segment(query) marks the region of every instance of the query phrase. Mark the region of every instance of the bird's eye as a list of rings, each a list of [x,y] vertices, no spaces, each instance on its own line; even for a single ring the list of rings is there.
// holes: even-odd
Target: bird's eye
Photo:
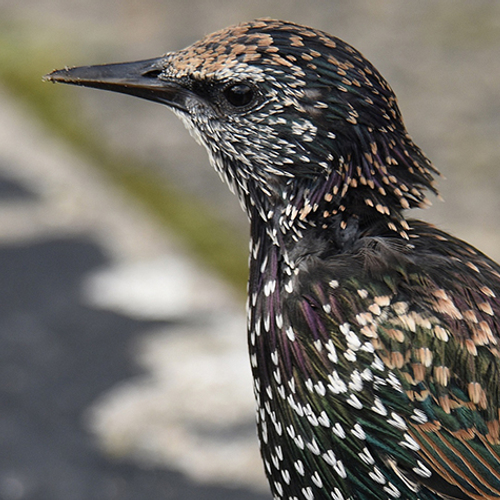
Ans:
[[[233,107],[238,108],[242,108],[246,107],[252,103],[254,99],[255,95],[255,91],[250,85],[243,83],[238,83],[236,84],[232,84],[224,88],[223,93],[226,99]]]

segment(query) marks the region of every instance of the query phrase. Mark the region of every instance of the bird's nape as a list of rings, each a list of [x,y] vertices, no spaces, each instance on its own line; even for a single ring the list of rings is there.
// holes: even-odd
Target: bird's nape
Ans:
[[[50,73],[48,80],[116,91],[167,104],[175,111],[209,152],[211,162],[239,197],[251,221],[248,338],[257,407],[258,431],[264,466],[275,499],[291,500],[500,499],[500,335],[500,266],[471,246],[425,223],[408,219],[405,210],[425,205],[427,191],[436,192],[432,179],[437,172],[407,133],[392,89],[377,71],[355,48],[323,32],[291,23],[267,19],[237,25],[207,36],[186,49],[145,61],[67,69]]]

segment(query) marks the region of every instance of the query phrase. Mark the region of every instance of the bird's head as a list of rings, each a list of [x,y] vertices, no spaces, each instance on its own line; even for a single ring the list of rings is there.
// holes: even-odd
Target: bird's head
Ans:
[[[323,32],[287,22],[272,20],[258,20],[217,31],[183,50],[145,61],[64,69],[47,75],[49,80],[99,88],[130,94],[166,104],[179,115],[196,139],[206,147],[213,164],[237,194],[251,217],[274,218],[280,213],[283,231],[297,220],[303,228],[309,221],[327,227],[331,218],[358,216],[371,213],[387,218],[389,227],[403,234],[405,226],[401,210],[426,204],[425,190],[435,191],[432,181],[436,171],[407,133],[392,90],[375,68],[357,51],[346,43]]]

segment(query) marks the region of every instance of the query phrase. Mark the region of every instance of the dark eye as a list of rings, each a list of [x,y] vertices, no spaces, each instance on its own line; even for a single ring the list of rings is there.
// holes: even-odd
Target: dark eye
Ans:
[[[254,99],[255,95],[255,91],[250,85],[243,83],[236,83],[228,86],[224,88],[223,93],[228,102],[233,106],[237,108],[241,108],[246,107],[251,104]]]

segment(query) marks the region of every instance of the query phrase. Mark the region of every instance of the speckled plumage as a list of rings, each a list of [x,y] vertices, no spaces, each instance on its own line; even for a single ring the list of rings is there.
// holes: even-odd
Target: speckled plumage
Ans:
[[[500,324],[500,267],[474,248],[426,223],[408,219],[404,210],[427,205],[426,191],[436,192],[433,181],[436,170],[407,134],[392,90],[377,71],[359,52],[340,40],[313,29],[282,21],[259,20],[218,31],[185,49],[156,59],[124,64],[66,69],[48,75],[50,80],[123,92],[165,103],[175,111],[208,151],[212,163],[241,201],[251,223],[248,335],[257,407],[258,431],[265,470],[275,499],[297,500],[328,499],[500,499],[500,354],[498,347]]]

